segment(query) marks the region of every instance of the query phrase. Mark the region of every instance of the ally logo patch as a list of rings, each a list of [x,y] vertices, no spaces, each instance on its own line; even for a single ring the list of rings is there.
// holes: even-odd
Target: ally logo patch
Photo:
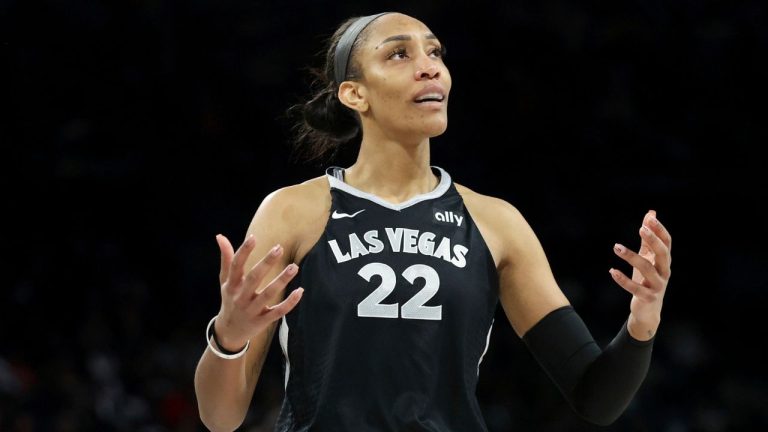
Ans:
[[[463,212],[458,212],[453,210],[443,209],[434,206],[432,210],[433,214],[433,222],[440,225],[444,225],[460,227],[464,226],[466,221]]]

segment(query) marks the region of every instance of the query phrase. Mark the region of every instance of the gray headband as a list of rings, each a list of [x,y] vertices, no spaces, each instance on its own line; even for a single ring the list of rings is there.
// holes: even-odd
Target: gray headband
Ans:
[[[335,81],[337,85],[344,81],[346,76],[350,53],[355,42],[358,36],[372,21],[381,16],[392,12],[385,12],[377,14],[361,17],[349,26],[341,36],[335,50],[334,75]]]

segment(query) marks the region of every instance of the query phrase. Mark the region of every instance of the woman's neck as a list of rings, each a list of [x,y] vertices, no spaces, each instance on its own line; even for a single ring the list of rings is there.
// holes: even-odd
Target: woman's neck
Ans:
[[[375,195],[394,204],[402,203],[415,196],[430,192],[436,188],[439,180],[432,171],[430,165],[429,142],[428,138],[419,143],[413,144],[406,144],[385,140],[373,141],[364,137],[360,149],[356,162],[345,171],[345,182],[356,189]]]

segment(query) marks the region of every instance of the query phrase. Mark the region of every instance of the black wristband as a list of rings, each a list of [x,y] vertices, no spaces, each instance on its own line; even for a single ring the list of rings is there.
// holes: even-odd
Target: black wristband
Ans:
[[[240,349],[236,351],[231,351],[224,348],[218,340],[216,336],[215,329],[215,320],[214,324],[210,326],[208,338],[213,340],[218,350],[222,353],[226,355],[235,355],[241,352],[245,349],[247,345]]]

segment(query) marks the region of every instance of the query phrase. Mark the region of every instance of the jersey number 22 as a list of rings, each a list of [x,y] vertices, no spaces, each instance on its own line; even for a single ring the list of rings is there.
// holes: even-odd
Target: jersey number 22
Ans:
[[[417,278],[422,278],[426,281],[424,287],[409,300],[400,307],[398,303],[386,304],[381,303],[388,295],[394,291],[396,284],[396,273],[391,267],[383,263],[374,262],[364,266],[357,272],[361,277],[370,282],[372,276],[377,275],[381,277],[381,283],[374,291],[358,304],[357,314],[361,317],[419,319],[423,320],[442,320],[442,306],[424,306],[438,291],[440,283],[439,275],[432,267],[422,264],[414,264],[403,271],[402,275],[412,286]]]

